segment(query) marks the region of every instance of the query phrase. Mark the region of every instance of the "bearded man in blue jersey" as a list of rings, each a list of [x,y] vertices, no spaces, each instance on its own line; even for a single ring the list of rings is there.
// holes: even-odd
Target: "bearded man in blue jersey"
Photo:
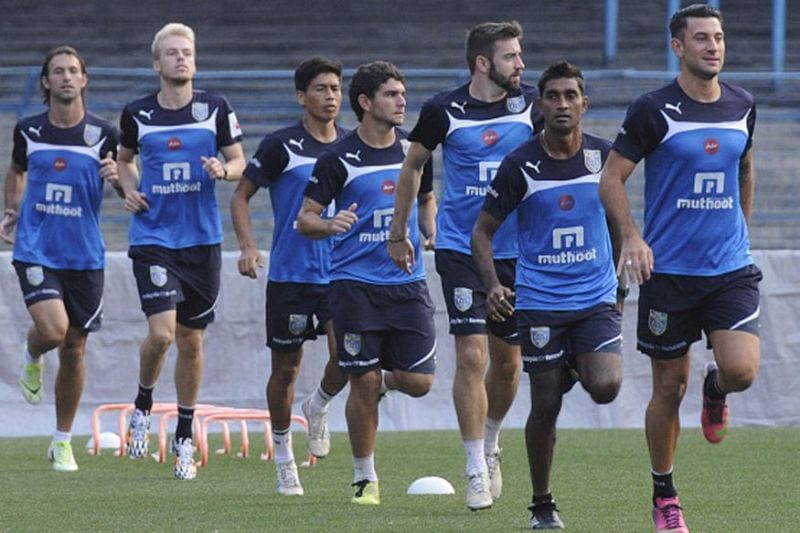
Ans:
[[[610,142],[582,132],[581,120],[588,107],[582,72],[567,62],[551,65],[540,77],[538,106],[544,118],[544,130],[507,156],[498,169],[472,233],[472,255],[486,288],[489,317],[501,322],[515,314],[522,347],[523,368],[530,376],[531,408],[525,432],[532,485],[531,520],[532,529],[563,529],[553,497],[550,482],[556,437],[556,421],[561,408],[563,396],[577,378],[596,403],[610,403],[618,393],[622,380],[621,333],[621,314],[617,307],[617,282],[608,227],[598,192],[599,176],[610,149]],[[517,219],[519,252],[515,286],[502,285],[493,262],[492,238],[509,215]]]
[[[340,368],[349,376],[350,388],[346,411],[354,465],[353,504],[379,505],[380,497],[374,454],[378,423],[378,401],[385,390],[397,390],[415,397],[426,395],[432,386],[436,362],[435,355],[436,341],[433,323],[433,305],[429,295],[422,263],[415,265],[410,274],[398,270],[386,255],[385,246],[394,207],[396,181],[408,144],[405,132],[399,129],[405,117],[405,78],[393,64],[376,61],[359,67],[353,77],[348,91],[351,106],[360,122],[359,127],[323,153],[312,172],[298,219],[298,229],[311,239],[334,238],[331,260],[331,299]],[[417,201],[412,204],[409,239],[419,254],[422,235],[432,231],[435,208],[431,170],[429,164],[421,181]],[[340,210],[333,218],[322,218],[321,213],[333,199]]]
[[[56,428],[47,454],[55,471],[78,471],[71,445],[71,429],[79,405],[84,383],[84,355],[89,332],[98,330],[101,324],[105,258],[105,246],[100,229],[99,217],[105,179],[118,188],[117,166],[115,160],[118,138],[116,131],[108,122],[85,111],[85,101],[88,79],[85,62],[74,48],[63,46],[50,50],[43,63],[39,82],[48,108],[45,113],[21,119],[15,127],[13,152],[5,183],[5,208],[0,228],[0,239],[14,244],[13,263],[18,275],[25,303],[34,323],[28,331],[23,350],[22,374],[18,383],[27,402],[37,405],[43,396],[43,354],[58,347],[59,366],[55,382]],[[16,240],[11,234],[16,225]]]
[[[728,420],[727,393],[745,391],[756,378],[760,356],[759,329],[759,283],[762,277],[750,254],[747,224],[751,213],[755,183],[752,142],[756,111],[752,96],[743,89],[718,80],[726,55],[721,13],[707,4],[696,4],[677,11],[670,22],[671,48],[680,61],[680,75],[669,85],[640,97],[630,107],[601,179],[601,196],[621,248],[618,270],[640,283],[638,330],[638,348],[652,359],[653,390],[646,414],[646,431],[653,481],[653,519],[656,531],[688,531],[672,477],[673,463],[680,428],[679,411],[690,373],[690,346],[705,333],[715,359],[706,366],[701,423],[706,440],[718,444],[726,435]],[[624,184],[641,158],[646,160],[644,236],[635,227],[625,193]]]
[[[241,132],[236,116],[227,100],[222,95],[192,90],[195,71],[195,38],[192,29],[182,24],[169,23],[156,34],[151,47],[154,69],[159,74],[160,90],[127,105],[121,116],[120,181],[125,193],[125,207],[133,213],[129,233],[129,251],[144,313],[148,321],[148,334],[140,349],[139,387],[128,433],[128,455],[134,459],[147,456],[153,390],[163,365],[166,351],[175,339],[178,350],[175,373],[178,407],[178,422],[172,447],[175,455],[174,474],[177,479],[193,479],[197,473],[193,457],[192,424],[202,376],[204,330],[213,319],[219,289],[222,225],[215,195],[215,180],[238,179],[244,168]],[[217,158],[218,151],[223,154],[226,164]]]
[[[326,457],[330,449],[330,436],[327,423],[329,402],[347,383],[339,368],[329,300],[331,240],[310,240],[297,231],[296,220],[311,171],[322,151],[347,133],[336,125],[342,99],[340,63],[323,57],[312,57],[302,62],[295,71],[295,84],[298,103],[303,107],[302,119],[265,137],[247,166],[231,200],[231,213],[241,251],[238,267],[241,274],[255,279],[263,260],[253,236],[249,202],[261,187],[268,188],[275,220],[268,276],[266,304],[267,345],[271,350],[271,371],[267,387],[267,398],[271,419],[278,493],[282,495],[302,495],[304,491],[299,479],[293,453],[290,426],[295,383],[300,370],[304,342],[325,333],[328,338],[329,356],[320,385],[301,405],[308,422],[307,447],[317,457]]]
[[[487,315],[485,289],[473,264],[470,249],[470,235],[481,208],[487,187],[504,157],[532,136],[539,115],[534,105],[538,93],[536,88],[520,82],[524,66],[521,44],[522,29],[517,22],[487,22],[474,26],[467,35],[466,54],[471,77],[466,85],[437,94],[424,104],[417,124],[409,135],[411,143],[398,183],[397,204],[387,252],[398,267],[406,271],[419,259],[410,243],[405,240],[411,203],[416,195],[423,166],[438,145],[442,146],[444,192],[439,208],[435,238],[436,268],[440,275],[450,323],[450,333],[455,336],[456,368],[453,386],[453,398],[466,457],[467,490],[466,505],[471,510],[487,509],[502,492],[499,439],[502,421],[511,405],[518,387],[521,363],[516,326],[513,319],[498,323]],[[499,230],[494,241],[494,255],[501,280],[512,287],[517,254],[516,219],[512,217]]]

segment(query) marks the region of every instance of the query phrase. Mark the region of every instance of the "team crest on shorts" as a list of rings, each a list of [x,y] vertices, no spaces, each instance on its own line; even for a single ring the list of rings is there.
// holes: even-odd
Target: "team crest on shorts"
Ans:
[[[584,162],[585,166],[590,172],[594,173],[598,173],[602,168],[602,159],[600,150],[583,149],[584,158]]]
[[[473,293],[472,289],[465,287],[456,287],[454,290],[454,304],[457,310],[464,312],[471,308],[473,303]]]
[[[203,121],[207,119],[209,115],[209,108],[208,103],[204,102],[193,102],[192,105],[191,110],[193,118],[198,121]]]
[[[31,286],[38,286],[44,281],[44,277],[43,268],[40,266],[33,266],[26,268],[26,278],[28,282]]]
[[[290,333],[294,335],[299,335],[303,333],[306,329],[308,321],[308,316],[300,314],[289,314],[289,321],[288,325]]]
[[[531,342],[536,348],[541,349],[549,343],[550,339],[550,327],[530,327],[530,338]]]
[[[359,354],[361,350],[361,334],[353,333],[344,333],[344,347],[346,352],[352,356],[355,356]]]
[[[648,327],[653,334],[657,336],[662,335],[666,331],[668,319],[667,313],[662,312],[651,309],[649,310]]]
[[[156,265],[150,265],[150,279],[154,286],[159,287],[163,287],[167,282],[167,271],[164,267]]]
[[[94,125],[86,124],[84,130],[83,135],[83,139],[85,143],[89,146],[93,146],[99,141],[102,131],[100,127]],[[104,153],[100,155],[104,157]]]
[[[507,110],[511,113],[519,113],[525,109],[525,101],[524,96],[520,95],[521,96],[511,97],[507,98],[506,102]]]

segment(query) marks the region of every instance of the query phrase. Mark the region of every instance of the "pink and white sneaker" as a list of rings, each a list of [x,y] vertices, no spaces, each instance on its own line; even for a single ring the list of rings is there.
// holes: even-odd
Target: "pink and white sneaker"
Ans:
[[[655,498],[655,506],[652,511],[652,516],[654,524],[654,529],[656,533],[690,533],[684,520],[679,498],[676,496],[669,498]]]

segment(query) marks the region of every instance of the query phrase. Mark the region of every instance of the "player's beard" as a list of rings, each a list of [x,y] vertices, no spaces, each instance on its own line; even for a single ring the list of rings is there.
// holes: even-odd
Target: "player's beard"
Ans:
[[[520,85],[519,81],[516,80],[512,81],[511,76],[505,77],[500,74],[495,67],[494,63],[490,61],[490,68],[488,76],[490,80],[503,89],[507,91],[513,91],[519,89]]]

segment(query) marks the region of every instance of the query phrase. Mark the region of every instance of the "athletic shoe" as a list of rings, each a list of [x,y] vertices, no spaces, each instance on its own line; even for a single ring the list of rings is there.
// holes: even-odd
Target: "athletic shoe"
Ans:
[[[293,459],[284,463],[275,463],[277,474],[277,490],[278,494],[286,496],[300,496],[304,495],[304,490],[299,480],[296,464]]]
[[[190,480],[195,478],[197,473],[197,469],[193,454],[195,453],[191,437],[190,438],[177,439],[172,441],[172,449],[175,456],[173,472],[176,479],[185,480]]]
[[[532,529],[564,529],[564,524],[558,514],[558,510],[554,501],[549,501],[551,502],[531,504],[528,509],[531,511],[531,518],[530,523]]]
[[[52,441],[47,452],[48,458],[52,465],[53,470],[61,472],[73,472],[78,470],[78,466],[75,461],[71,444],[69,441]]]
[[[502,449],[498,448],[496,452],[489,454],[485,456],[488,469],[488,473],[490,482],[490,492],[493,499],[498,499],[501,495],[503,483],[501,468],[501,457]]]
[[[355,491],[350,503],[362,505],[380,505],[380,497],[378,481],[370,481],[365,479],[360,481],[353,483],[351,487],[355,487]]]
[[[467,479],[466,496],[466,505],[470,510],[475,511],[490,508],[493,502],[490,486],[489,476],[487,472],[482,472],[477,474],[469,475]]]
[[[660,533],[690,533],[685,523],[679,498],[676,496],[669,498],[655,498],[655,506],[652,511],[655,532]]]
[[[704,436],[709,443],[715,444],[719,443],[726,437],[728,429],[728,407],[724,398],[719,400],[714,400],[708,397],[705,393],[705,384],[709,379],[713,379],[717,372],[717,365],[713,362],[706,365],[703,391],[703,407],[701,415],[701,424]]]
[[[142,411],[136,408],[132,414],[129,425],[126,442],[128,457],[136,459],[147,458],[150,436],[150,423],[151,421],[149,412]]]
[[[330,435],[328,429],[328,411],[315,411],[310,403],[312,399],[310,396],[302,402],[302,411],[308,423],[307,438],[307,447],[310,453],[319,458],[325,458],[330,452]]]
[[[28,403],[34,405],[41,402],[43,394],[43,373],[44,361],[41,357],[38,363],[29,363],[27,357],[28,353],[27,346],[25,342],[22,349],[23,355],[23,361],[21,365],[21,373],[18,383],[23,396]]]

